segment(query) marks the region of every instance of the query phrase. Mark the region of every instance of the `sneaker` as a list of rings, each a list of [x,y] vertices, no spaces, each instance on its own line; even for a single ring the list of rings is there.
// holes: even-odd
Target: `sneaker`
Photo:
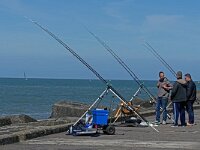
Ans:
[[[158,121],[153,122],[154,125],[160,125],[160,122]]]
[[[166,122],[166,121],[163,120],[162,123],[164,125],[168,124]]]
[[[187,123],[187,126],[193,126],[194,124]]]
[[[178,127],[178,125],[173,125],[170,127]]]

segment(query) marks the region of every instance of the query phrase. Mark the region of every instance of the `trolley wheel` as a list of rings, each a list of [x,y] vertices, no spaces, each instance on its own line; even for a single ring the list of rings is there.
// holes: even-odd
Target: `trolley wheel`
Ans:
[[[108,126],[104,129],[106,130],[103,130],[104,133],[110,135],[114,135],[115,133],[115,127],[113,126]]]

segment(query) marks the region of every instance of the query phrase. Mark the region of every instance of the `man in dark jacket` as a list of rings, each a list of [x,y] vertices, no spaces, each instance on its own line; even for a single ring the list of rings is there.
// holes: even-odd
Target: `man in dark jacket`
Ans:
[[[196,99],[196,86],[192,79],[190,74],[188,73],[186,74],[185,75],[185,79],[187,83],[187,97],[186,106],[186,110],[188,114],[189,121],[188,121],[187,125],[193,125],[194,123],[194,117],[193,104]]]
[[[171,94],[171,99],[173,103],[174,117],[174,125],[171,127],[175,127],[178,126],[178,122],[179,116],[180,115],[181,126],[185,126],[186,125],[185,118],[185,103],[187,98],[186,95],[186,87],[187,89],[186,81],[182,79],[182,73],[183,72],[179,71],[177,73],[177,81],[174,83]]]

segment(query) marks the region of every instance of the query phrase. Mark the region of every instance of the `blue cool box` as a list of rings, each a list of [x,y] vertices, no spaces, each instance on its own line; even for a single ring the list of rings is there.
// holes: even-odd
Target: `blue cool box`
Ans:
[[[107,125],[108,121],[108,117],[109,111],[107,110],[94,110],[92,111],[93,119],[93,124],[102,125]]]

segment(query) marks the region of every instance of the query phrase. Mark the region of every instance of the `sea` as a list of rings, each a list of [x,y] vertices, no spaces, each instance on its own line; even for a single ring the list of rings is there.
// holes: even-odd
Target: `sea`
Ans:
[[[95,101],[106,88],[106,86],[101,81],[93,79],[45,79],[31,78],[27,79],[21,78],[0,78],[0,116],[14,115],[21,114],[25,114],[30,116],[36,119],[46,119],[50,117],[52,111],[52,107],[56,102],[63,101],[76,102],[85,103],[90,105]],[[127,100],[130,100],[138,89],[138,84],[131,80],[108,80],[111,85]],[[148,89],[153,95],[156,95],[156,81],[149,81],[146,80],[142,82]],[[105,103],[111,103],[111,101],[115,103],[119,102],[115,96],[111,92],[101,100]],[[139,91],[136,97],[146,100],[150,99],[143,91]],[[200,85],[197,83],[198,90],[200,89]]]

